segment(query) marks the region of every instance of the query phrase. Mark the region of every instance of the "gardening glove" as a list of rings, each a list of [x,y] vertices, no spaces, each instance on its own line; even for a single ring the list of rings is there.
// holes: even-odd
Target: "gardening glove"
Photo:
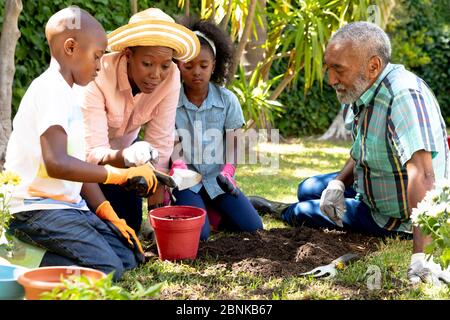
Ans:
[[[151,161],[155,164],[158,160],[158,152],[155,148],[151,146],[151,144],[145,141],[138,141],[123,150],[123,155],[125,166],[130,167],[140,166],[146,163]]]
[[[183,160],[179,159],[174,161],[169,172],[169,174],[172,178],[176,185],[176,188],[180,191],[194,186],[201,182],[202,178],[201,174],[193,170],[189,170],[186,164]]]
[[[426,283],[430,283],[436,286],[440,286],[444,283],[449,284],[450,282],[450,269],[442,270],[441,266],[433,261],[431,256],[427,256],[423,253],[416,253],[411,256],[411,260],[410,265],[407,272],[408,278],[411,284],[417,284],[422,282]]]
[[[175,168],[176,169],[188,169],[187,165],[186,164],[183,160],[179,159],[178,159],[173,162],[169,172],[170,177],[171,176],[173,176]]]
[[[145,255],[143,250],[140,242],[135,232],[132,228],[128,226],[125,220],[118,217],[111,205],[109,201],[105,201],[100,204],[96,210],[96,215],[106,223],[117,235],[126,240],[127,245],[132,249],[137,249],[140,254]]]
[[[235,171],[236,170],[234,166],[230,164],[225,164],[220,173],[216,178],[216,181],[223,191],[230,194],[236,198],[238,197],[239,193],[235,180],[233,178]]]
[[[320,200],[320,208],[321,212],[328,216],[334,223],[340,227],[343,227],[342,218],[346,211],[345,200],[344,196],[345,186],[343,182],[339,180],[334,179],[329,182],[327,187],[322,193]]]
[[[126,190],[132,190],[136,191],[137,196],[142,197],[147,197],[155,192],[158,184],[157,179],[152,168],[148,165],[144,165],[125,169],[116,168],[109,165],[105,165],[107,172],[107,178],[104,184],[113,184],[120,185],[124,186]]]

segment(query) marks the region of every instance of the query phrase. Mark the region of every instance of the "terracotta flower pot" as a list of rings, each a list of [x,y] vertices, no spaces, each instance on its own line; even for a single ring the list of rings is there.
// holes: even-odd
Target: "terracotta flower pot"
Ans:
[[[161,260],[175,260],[190,259],[194,260],[196,258],[200,239],[201,230],[205,221],[206,215],[206,211],[200,208],[189,206],[168,206],[149,211],[149,219],[154,230],[156,239],[159,256]]]
[[[94,269],[75,266],[56,266],[54,267],[43,267],[29,270],[20,275],[18,282],[25,288],[25,298],[28,300],[38,300],[43,292],[48,292],[59,286],[62,286],[61,277],[66,278],[74,275],[78,276],[82,275],[95,280],[103,279],[106,275],[102,272]]]

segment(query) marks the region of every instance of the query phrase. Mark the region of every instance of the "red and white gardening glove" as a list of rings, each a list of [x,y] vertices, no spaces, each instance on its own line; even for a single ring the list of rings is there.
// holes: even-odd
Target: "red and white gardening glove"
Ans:
[[[188,169],[187,165],[186,164],[183,160],[179,159],[173,161],[172,165],[169,171],[169,175],[172,176],[174,175],[174,170],[177,169]],[[166,206],[170,205],[171,204],[175,201],[175,199],[172,194],[170,190],[166,188],[164,195],[164,200],[163,205]]]
[[[169,174],[171,176],[173,176],[174,173],[174,169],[188,169],[187,165],[186,164],[183,160],[179,159],[173,161],[172,165],[170,169]]]
[[[216,178],[216,180],[221,189],[227,193],[228,193],[237,198],[239,194],[239,192],[235,181],[233,177],[235,173],[236,170],[234,166],[230,164],[225,164],[220,173]]]

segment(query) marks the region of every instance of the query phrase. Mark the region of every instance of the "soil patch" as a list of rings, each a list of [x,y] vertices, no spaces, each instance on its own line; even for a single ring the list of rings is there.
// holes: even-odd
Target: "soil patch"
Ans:
[[[372,237],[354,233],[332,230],[320,230],[304,227],[275,228],[268,230],[261,230],[254,233],[245,232],[228,234],[220,232],[216,234],[206,242],[200,242],[197,259],[203,259],[210,258],[217,259],[217,264],[237,273],[243,271],[264,277],[264,278],[294,276],[319,266],[328,264],[335,259],[347,253],[354,253],[362,257],[371,252],[376,250],[376,245],[380,242],[379,238]],[[155,241],[150,246],[146,246],[146,253],[147,259],[157,258],[158,254]]]
[[[253,273],[265,277],[278,276],[291,276],[308,271],[318,266],[327,264],[341,255],[351,252],[363,256],[369,252],[375,250],[380,239],[363,235],[332,230],[318,230],[304,227],[296,228],[279,228],[259,231],[255,233],[244,233],[228,234],[218,233],[213,240],[200,243],[199,247],[198,258],[212,257],[218,259],[218,263],[225,263],[235,272],[243,271]]]

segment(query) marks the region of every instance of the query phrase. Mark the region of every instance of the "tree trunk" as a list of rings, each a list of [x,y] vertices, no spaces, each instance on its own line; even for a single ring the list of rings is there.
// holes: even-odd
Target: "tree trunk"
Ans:
[[[190,0],[186,0],[185,3],[185,15],[186,17],[190,17]]]
[[[255,13],[256,6],[257,0],[251,0],[249,6],[248,10],[248,14],[245,21],[243,33],[235,52],[232,64],[230,68],[229,77],[230,77],[227,82],[230,83],[234,77],[236,73],[242,55],[250,35],[251,30]]]
[[[138,12],[138,7],[137,0],[130,0],[131,15],[133,15]]]
[[[242,64],[245,70],[245,74],[247,78],[252,74],[259,62],[264,60],[265,50],[262,46],[264,45],[267,39],[267,23],[265,15],[260,15],[263,23],[263,26],[259,22],[255,22],[255,26],[256,32],[252,32],[248,41],[245,47],[242,58],[241,57]],[[266,0],[257,0],[257,6],[261,9],[259,10],[264,10],[266,4]]]
[[[320,140],[350,140],[351,136],[349,131],[345,129],[344,124],[343,114],[343,110],[341,110],[338,114],[333,121],[331,125],[328,129],[319,139]]]
[[[11,113],[12,91],[12,87],[15,71],[15,50],[17,42],[20,36],[20,32],[18,28],[18,18],[23,7],[21,0],[6,0],[0,42],[0,170],[2,169],[6,151],[7,144],[11,131]]]

